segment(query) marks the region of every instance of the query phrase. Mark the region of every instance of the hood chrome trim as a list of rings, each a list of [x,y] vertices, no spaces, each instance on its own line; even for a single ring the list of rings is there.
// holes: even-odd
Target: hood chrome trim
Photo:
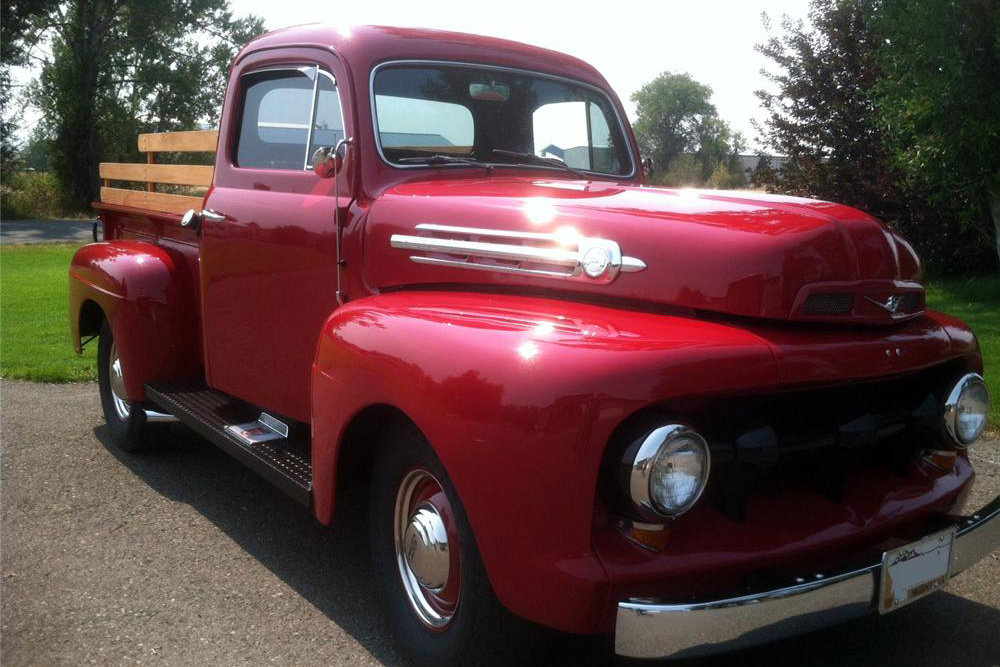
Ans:
[[[410,260],[416,263],[595,283],[608,285],[622,272],[638,272],[648,267],[641,259],[622,255],[620,247],[616,242],[602,238],[479,228],[423,223],[416,226],[415,230],[437,234],[462,235],[469,238],[443,238],[436,236],[392,235],[390,241],[393,248],[451,255],[464,255],[464,259],[411,255]],[[494,260],[519,262],[529,267],[475,260]],[[504,239],[512,242],[478,241],[479,237]],[[593,261],[596,252],[600,261],[595,268]],[[589,263],[585,268],[585,257]]]

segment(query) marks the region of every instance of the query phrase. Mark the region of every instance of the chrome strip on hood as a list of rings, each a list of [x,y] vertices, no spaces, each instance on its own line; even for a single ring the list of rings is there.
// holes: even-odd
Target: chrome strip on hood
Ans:
[[[438,234],[449,234],[447,238],[393,234],[390,241],[393,248],[449,255],[460,255],[464,258],[411,255],[410,260],[416,263],[443,265],[451,267],[522,274],[568,280],[575,280],[607,284],[613,282],[620,272],[637,272],[646,269],[646,264],[640,259],[622,255],[619,245],[612,240],[555,233],[537,233],[443,225],[425,223],[416,225],[416,230]],[[510,242],[479,241],[479,237],[505,239]],[[468,238],[454,238],[454,235],[462,235]]]

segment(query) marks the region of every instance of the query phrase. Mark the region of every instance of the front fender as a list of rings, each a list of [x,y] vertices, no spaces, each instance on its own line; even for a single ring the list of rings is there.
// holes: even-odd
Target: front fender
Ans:
[[[468,515],[493,588],[505,606],[525,618],[567,631],[596,631],[607,593],[607,577],[591,546],[597,480],[604,447],[614,428],[628,415],[651,402],[677,397],[765,388],[778,382],[777,367],[768,346],[753,334],[732,326],[667,315],[635,312],[584,304],[527,297],[441,292],[397,292],[355,301],[337,310],[325,324],[317,350],[313,376],[313,428],[314,495],[318,520],[331,521],[338,446],[352,417],[370,404],[389,404],[405,412],[425,434],[452,479]]]
[[[144,384],[152,380],[193,376],[200,367],[199,336],[196,302],[197,295],[184,256],[179,252],[142,241],[120,240],[91,244],[80,248],[73,257],[69,271],[70,324],[72,337],[78,351],[81,347],[80,321],[85,302],[94,302],[100,307],[111,326],[122,362],[126,389],[131,400],[145,400]]]

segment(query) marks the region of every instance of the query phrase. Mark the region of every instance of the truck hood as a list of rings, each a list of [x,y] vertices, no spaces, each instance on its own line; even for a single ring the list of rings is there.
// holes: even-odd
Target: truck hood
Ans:
[[[437,284],[563,290],[602,299],[623,300],[757,318],[877,324],[887,324],[918,316],[925,308],[919,262],[911,246],[872,217],[850,207],[827,202],[747,192],[677,190],[596,182],[495,177],[475,180],[428,180],[398,185],[377,198],[368,212],[365,228],[366,280],[376,290]]]

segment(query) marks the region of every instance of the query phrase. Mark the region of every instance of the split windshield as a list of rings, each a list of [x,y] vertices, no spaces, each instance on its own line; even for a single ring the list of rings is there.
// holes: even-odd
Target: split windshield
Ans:
[[[523,166],[615,176],[629,176],[634,168],[616,111],[605,94],[586,86],[538,75],[499,69],[444,65],[393,65],[380,68],[373,79],[377,135],[383,157],[397,166],[430,165],[436,166],[480,164],[499,166]]]

